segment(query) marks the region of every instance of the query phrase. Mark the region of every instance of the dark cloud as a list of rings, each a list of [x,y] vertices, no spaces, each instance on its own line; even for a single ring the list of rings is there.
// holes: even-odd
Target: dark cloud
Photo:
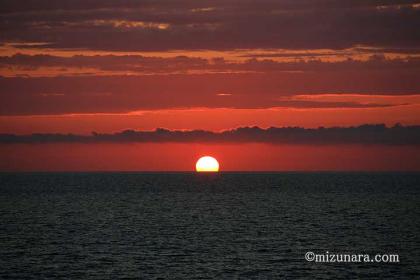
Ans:
[[[94,68],[98,70],[109,71],[131,71],[141,73],[167,73],[191,70],[221,69],[225,70],[230,67],[218,67],[210,65],[208,60],[201,58],[196,58],[181,56],[171,58],[153,57],[147,57],[139,55],[104,55],[100,56],[98,55],[90,56],[78,55],[70,57],[64,57],[48,55],[32,55],[16,54],[12,56],[6,56],[0,57],[0,67],[3,68],[14,66],[20,67],[22,69],[31,69],[35,70],[44,67],[61,67],[66,68],[70,67],[77,68]]]
[[[403,69],[415,72],[420,72],[420,58],[416,57],[408,57],[392,59],[387,59],[381,54],[371,55],[369,59],[364,61],[349,59],[337,62],[328,62],[314,59],[318,54],[295,54],[295,56],[308,56],[313,58],[305,61],[301,60],[284,62],[275,61],[271,59],[250,59],[243,62],[229,62],[222,58],[209,59],[181,56],[168,58],[156,57],[149,57],[138,55],[96,55],[92,56],[78,55],[70,57],[64,57],[48,55],[32,55],[16,54],[12,56],[6,56],[0,57],[0,68],[7,69],[11,67],[18,67],[18,69],[25,69],[36,70],[42,67],[60,67],[67,70],[68,74],[73,74],[68,68],[93,68],[97,70],[108,71],[129,71],[140,74],[167,73],[180,73],[190,71],[215,72],[261,72],[259,73],[278,71],[361,71],[379,70],[397,73],[396,71]],[[284,54],[285,57],[291,54]],[[265,55],[268,56],[277,56],[275,55]]]
[[[55,1],[3,1],[0,10],[0,42],[42,42],[49,43],[43,47],[130,51],[143,50],[148,51],[182,49],[209,49],[220,50],[244,48],[270,48],[313,49],[320,48],[341,49],[359,45],[395,48],[420,48],[420,9],[416,5],[420,1],[339,1],[323,0],[301,1],[276,1],[272,0],[250,1],[227,0],[221,1],[167,1]]]
[[[121,0],[117,1],[113,0],[64,0],[52,2],[48,0],[2,0],[0,12],[5,13],[40,11],[63,10],[88,10],[126,8],[145,8],[176,9],[180,10],[184,9],[203,8],[213,7],[234,8],[242,10],[269,10],[274,8],[287,10],[324,9],[336,9],[361,8],[383,6],[391,7],[401,5],[407,5],[416,3],[419,1],[411,0],[373,0],[369,1],[361,0],[346,1],[324,0],[284,0],[280,1],[276,0],[203,0],[199,1],[189,0]]]
[[[389,128],[381,124],[376,125],[364,125],[356,127],[339,127],[310,129],[295,127],[291,127],[279,128],[273,127],[266,129],[262,129],[258,127],[243,127],[231,130],[220,132],[213,132],[200,130],[184,131],[173,131],[159,128],[154,131],[140,131],[128,130],[112,134],[99,134],[94,132],[90,135],[60,134],[38,134],[24,135],[0,134],[0,143],[4,144],[19,143],[57,143],[64,142],[87,143],[110,142],[120,143],[133,142],[188,142],[211,143],[233,143],[258,142],[276,144],[302,144],[306,145],[339,144],[372,144],[395,145],[420,145],[420,126],[405,126],[397,125]]]

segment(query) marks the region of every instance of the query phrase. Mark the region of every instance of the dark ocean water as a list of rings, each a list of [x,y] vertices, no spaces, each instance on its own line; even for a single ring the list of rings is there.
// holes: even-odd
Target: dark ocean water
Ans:
[[[297,279],[359,279],[415,279],[420,273],[420,173],[234,173],[208,174],[180,173],[48,173],[18,174],[2,173],[0,179],[0,278],[21,279],[121,279]],[[399,254],[400,263],[310,263],[304,259],[306,251],[360,254]]]

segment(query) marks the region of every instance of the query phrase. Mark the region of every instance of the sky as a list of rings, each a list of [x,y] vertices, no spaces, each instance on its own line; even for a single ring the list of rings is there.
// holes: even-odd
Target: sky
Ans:
[[[375,0],[371,1],[295,0],[201,0],[80,1],[0,0],[0,131],[1,171],[137,170],[172,171],[191,170],[198,157],[209,154],[220,157],[221,170],[420,170],[419,134],[420,112],[420,1]],[[358,131],[357,141],[331,141],[331,135],[325,135],[322,141],[270,140],[270,134],[262,143],[259,138],[242,136],[228,141],[197,139],[193,141],[176,138],[176,131],[202,130],[217,133],[242,127],[299,127],[309,129],[385,124],[389,129],[397,123],[414,131],[392,130],[392,138],[405,139],[400,141],[383,141],[384,134],[375,129]],[[153,131],[161,127],[172,132],[162,141],[153,138],[147,141],[74,141],[68,140],[38,141],[36,137],[26,142],[17,136],[37,134],[81,135],[112,134],[127,130],[140,131]],[[12,142],[5,135],[16,136]],[[348,136],[341,131],[340,140]]]

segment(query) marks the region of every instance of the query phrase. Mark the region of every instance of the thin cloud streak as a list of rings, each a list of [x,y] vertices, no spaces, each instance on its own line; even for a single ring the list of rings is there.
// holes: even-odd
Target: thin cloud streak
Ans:
[[[325,100],[294,100],[285,98],[300,95],[327,93],[400,95],[419,94],[420,85],[417,81],[420,72],[402,71],[397,80],[393,71],[388,72],[380,70],[367,74],[359,71],[351,71],[346,74],[334,71],[299,73],[271,73],[179,75],[121,76],[62,77],[34,78],[0,78],[0,115],[46,115],[80,113],[124,113],[141,110],[148,110],[203,107],[210,108],[271,108],[278,107],[301,108],[352,108],[390,106],[394,104],[371,102],[367,104],[358,103],[356,99],[332,102]],[[216,93],[229,93],[233,95],[222,98]]]

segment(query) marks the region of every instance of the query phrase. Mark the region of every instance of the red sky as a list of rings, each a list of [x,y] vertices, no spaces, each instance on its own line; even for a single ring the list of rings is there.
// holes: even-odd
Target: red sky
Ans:
[[[120,171],[194,171],[195,163],[202,155],[211,155],[218,159],[222,171],[325,171],[331,170],[336,171],[346,170],[355,171],[417,170],[420,163],[420,149],[411,146],[355,145],[333,145],[323,146],[301,145],[279,145],[247,143],[242,144],[147,144],[129,144],[17,144],[0,146],[0,152],[4,159],[0,164],[0,169],[6,171]]]
[[[62,1],[56,3],[40,0],[35,6],[26,1],[4,1],[0,10],[0,134],[64,133],[87,134],[92,132],[111,133],[127,129],[152,130],[159,127],[183,130],[196,129],[218,131],[244,126],[276,127],[295,126],[310,128],[384,123],[390,126],[396,124],[420,125],[420,30],[420,1],[312,1],[229,1],[158,0],[154,1]],[[118,144],[33,144],[23,145],[0,143],[2,170],[187,170],[201,151],[186,144],[178,146],[170,142],[165,144],[122,145]],[[420,170],[417,146],[348,146],[287,145],[283,146],[250,144],[213,146],[207,152],[221,156],[227,170]]]

